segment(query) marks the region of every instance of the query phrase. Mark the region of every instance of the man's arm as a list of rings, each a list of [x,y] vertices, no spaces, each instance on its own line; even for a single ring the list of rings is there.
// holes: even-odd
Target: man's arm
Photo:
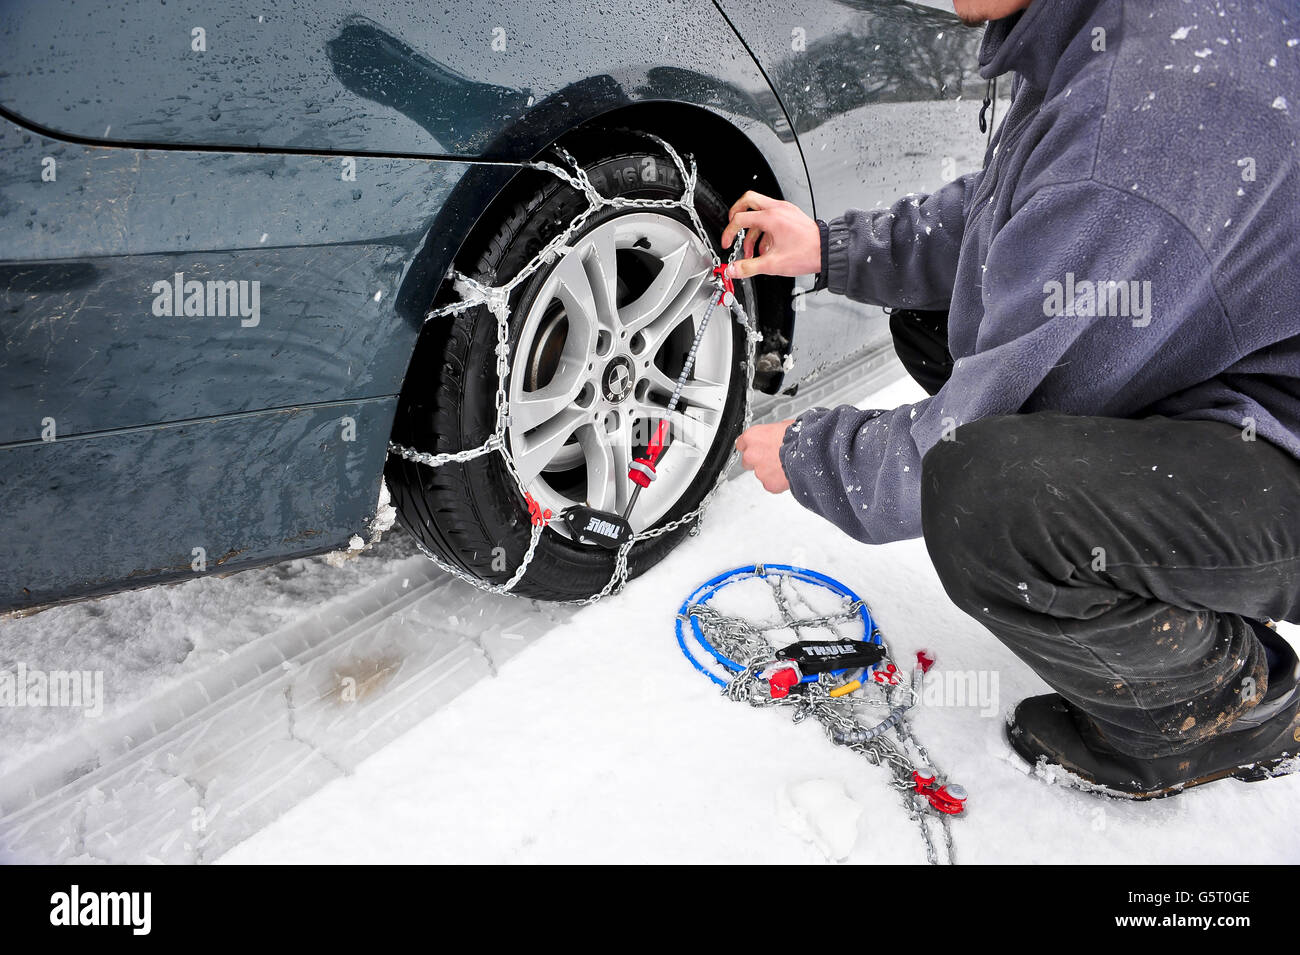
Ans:
[[[966,217],[983,172],[972,173],[953,181],[932,194],[905,196],[887,210],[866,211],[851,209],[828,223],[818,222],[821,234],[822,264],[817,286],[858,301],[880,306],[925,309],[945,309],[951,299]]]
[[[1010,220],[994,240],[982,273],[986,308],[977,352],[956,362],[951,378],[934,397],[888,411],[862,411],[850,406],[806,411],[786,432],[778,453],[785,480],[772,476],[770,462],[747,460],[747,465],[768,470],[766,485],[780,486],[787,479],[796,500],[861,541],[875,543],[920,536],[920,469],[925,453],[941,440],[960,440],[959,426],[988,416],[1038,410],[1121,416],[1137,414],[1163,397],[1195,386],[1204,378],[1204,362],[1194,356],[1207,350],[1222,354],[1225,367],[1233,361],[1234,343],[1213,284],[1211,264],[1194,236],[1170,214],[1142,198],[1092,181],[1041,188]],[[1125,282],[1146,313],[1114,316],[1055,314],[1046,286],[1065,284],[1069,274],[1082,280]]]
[[[883,306],[928,309],[946,308],[951,297],[967,211],[983,173],[975,172],[960,178],[929,195],[911,195],[897,201],[891,209],[871,211],[851,210],[829,223],[812,219],[791,203],[748,191],[732,206],[721,243],[729,249],[739,229],[747,229],[742,257],[730,270],[731,277],[742,279],[761,274],[796,276],[818,273],[815,289],[825,288],[859,301]]]

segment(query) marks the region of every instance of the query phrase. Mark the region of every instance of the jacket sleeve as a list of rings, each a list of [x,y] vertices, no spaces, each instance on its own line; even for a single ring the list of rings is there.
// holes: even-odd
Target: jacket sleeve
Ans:
[[[983,172],[975,172],[957,179],[932,194],[905,196],[888,209],[869,211],[851,209],[821,228],[823,269],[816,285],[858,301],[879,306],[925,309],[945,309],[951,299],[966,215]]]
[[[974,354],[955,360],[952,377],[935,396],[891,410],[860,410],[851,406],[807,410],[788,430],[779,454],[795,499],[861,541],[879,543],[921,535],[920,484],[923,456],[941,440],[960,440],[960,425],[986,417],[1043,409],[1083,415],[1134,416],[1164,396],[1198,385],[1205,370],[1194,358],[1195,350],[1222,345],[1224,367],[1234,360],[1231,337],[1224,341],[1226,318],[1214,288],[1210,263],[1193,235],[1169,213],[1142,198],[1104,185],[1086,181],[1045,187],[1034,194],[994,237],[983,268],[983,314]],[[1082,280],[1129,283],[1136,291],[1128,315],[1087,315],[1081,298],[1067,311],[1057,288],[1079,288]]]

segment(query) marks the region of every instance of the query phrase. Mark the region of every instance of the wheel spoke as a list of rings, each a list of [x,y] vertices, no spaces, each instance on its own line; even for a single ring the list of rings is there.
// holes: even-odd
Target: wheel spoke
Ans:
[[[667,416],[670,424],[669,432],[670,438],[669,451],[676,449],[680,452],[695,457],[701,456],[707,452],[711,444],[715,431],[713,426],[715,417],[705,412],[701,413],[693,409],[679,408]]]
[[[694,377],[687,379],[680,393],[679,404],[690,406],[716,413],[721,413],[725,405],[728,389],[726,385],[720,382]],[[664,396],[665,405],[672,394],[677,383],[652,363],[648,368],[642,370],[642,377]]]
[[[554,295],[563,303],[568,326],[564,350],[564,357],[583,362],[594,352],[599,328],[598,308],[593,288],[586,267],[578,255],[571,254],[564,257],[556,268],[553,276],[556,283]]]
[[[522,447],[513,448],[513,455],[521,480],[526,484],[532,482],[554,459],[566,442],[583,424],[591,422],[589,413],[579,408],[573,408],[555,415],[521,440]]]
[[[554,378],[544,387],[535,391],[519,393],[510,403],[512,425],[526,432],[531,431],[567,409],[575,402],[587,379],[585,361],[572,361],[566,353],[561,359]]]
[[[685,323],[692,323],[690,329],[692,337],[694,333],[693,320],[694,316],[702,316],[712,293],[712,285],[704,284],[697,289],[694,294],[683,294],[676,299],[651,322],[642,328],[641,333],[645,341],[643,354],[653,356],[658,354],[672,333]],[[718,306],[711,318],[711,322],[721,318],[722,306]]]
[[[617,270],[615,235],[612,230],[598,230],[589,237],[583,259],[583,263],[593,295],[596,316],[601,327],[614,334],[619,330],[619,316],[616,302]]]
[[[626,505],[631,487],[628,472],[632,457],[633,442],[631,416],[620,412],[618,425],[612,432],[600,422],[581,432],[579,437],[587,464],[587,502],[589,507],[621,513]]]
[[[619,310],[619,318],[629,335],[641,330],[653,323],[659,324],[671,311],[676,318],[672,323],[673,327],[705,284],[704,280],[710,272],[709,266],[688,243],[684,242],[662,258],[662,267],[643,294]]]

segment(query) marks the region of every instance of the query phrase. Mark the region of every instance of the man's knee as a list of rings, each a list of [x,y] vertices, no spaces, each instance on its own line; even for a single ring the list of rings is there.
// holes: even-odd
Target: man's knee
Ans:
[[[1020,483],[1018,479],[1019,464],[1028,445],[1025,424],[1029,416],[1014,415],[981,419],[961,426],[936,444],[923,458],[921,478],[922,516],[927,538],[932,529],[939,534],[961,535],[963,525],[968,528],[976,523],[996,516],[1003,510],[997,506],[1009,498],[1013,488]]]
[[[1028,511],[1039,487],[1048,479],[1038,464],[1051,444],[1051,422],[1043,415],[1014,415],[982,419],[959,427],[949,437],[937,443],[923,458],[921,480],[922,533],[941,581],[954,602],[968,609],[970,604],[981,601],[981,582],[987,580],[992,567],[1016,558],[1016,526],[1033,518]]]

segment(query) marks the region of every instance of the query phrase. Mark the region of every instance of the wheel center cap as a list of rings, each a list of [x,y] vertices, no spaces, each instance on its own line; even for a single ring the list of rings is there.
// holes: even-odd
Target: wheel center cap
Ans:
[[[632,363],[626,356],[618,356],[611,360],[607,365],[604,372],[602,384],[602,390],[606,400],[617,403],[622,401],[630,395],[634,382],[634,375]]]

